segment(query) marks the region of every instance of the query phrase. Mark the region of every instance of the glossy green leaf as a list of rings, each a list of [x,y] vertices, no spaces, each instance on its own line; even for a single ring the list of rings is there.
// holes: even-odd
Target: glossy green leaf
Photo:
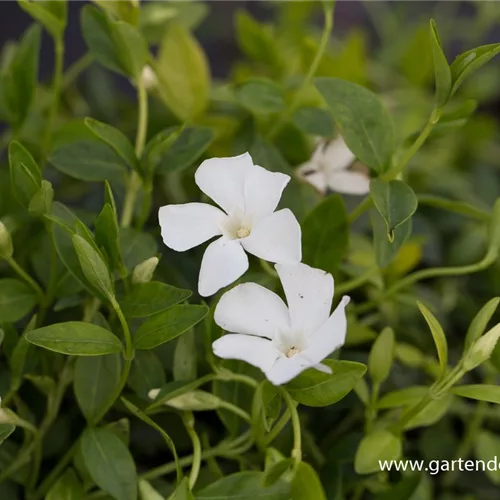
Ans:
[[[206,315],[208,311],[208,307],[201,305],[177,305],[154,316],[141,325],[134,337],[134,346],[138,349],[151,349],[156,347],[177,337],[187,331],[203,319]]]
[[[159,81],[159,93],[166,104],[182,121],[191,120],[202,113],[207,106],[210,83],[209,67],[203,49],[187,28],[180,23],[172,21],[168,26],[161,41],[158,54],[156,69]]]
[[[390,241],[394,240],[394,230],[409,219],[415,213],[418,203],[416,196],[412,189],[403,181],[393,180],[388,182],[376,179],[371,181],[370,186],[370,194],[377,209],[384,219],[387,225],[387,233]]]
[[[36,20],[41,23],[54,39],[58,39],[62,37],[67,23],[67,3],[64,1],[46,1],[24,0],[18,0],[19,6]]]
[[[110,354],[103,356],[79,357],[76,362],[75,366],[74,381],[74,392],[79,406],[86,419],[91,422],[106,406],[109,400],[117,389],[121,373],[122,362],[120,354]]]
[[[417,301],[417,304],[429,327],[434,340],[442,373],[444,374],[447,368],[448,358],[448,346],[445,334],[439,322],[435,317],[422,303]]]
[[[430,24],[430,33],[432,48],[432,53],[434,66],[436,103],[437,107],[442,107],[449,100],[452,82],[452,78],[450,68],[442,48],[435,21],[431,19]]]
[[[270,465],[266,467],[262,480],[262,484],[265,488],[271,486],[277,482],[285,473],[291,469],[294,463],[293,459],[289,458],[288,459],[284,459]]]
[[[384,172],[389,168],[394,150],[394,133],[392,121],[387,111],[377,96],[369,90],[359,85],[335,78],[317,78],[314,83],[324,98],[332,113],[335,122],[348,147],[359,159],[364,164],[378,172]]]
[[[453,400],[453,395],[449,393],[439,399],[434,400],[423,410],[405,425],[405,430],[415,429],[415,428],[432,426],[444,417],[448,411]]]
[[[250,80],[238,86],[235,90],[235,96],[237,101],[244,107],[253,113],[258,114],[262,114],[277,113],[284,110],[286,105],[283,91],[276,83],[270,80],[258,79]]]
[[[370,216],[373,232],[373,241],[378,268],[386,268],[396,256],[410,236],[412,231],[412,220],[409,219],[394,230],[392,241],[388,240],[387,225],[383,218],[377,210],[371,210]]]
[[[396,390],[383,395],[377,402],[377,407],[383,409],[414,405],[424,398],[429,393],[429,388],[425,386],[412,386]]]
[[[386,430],[381,429],[373,432],[364,437],[360,443],[356,453],[354,466],[357,474],[367,474],[380,472],[380,461],[388,461],[400,459],[402,452],[402,445],[401,438]]]
[[[309,106],[304,106],[298,108],[294,113],[292,117],[292,121],[299,129],[308,134],[316,136],[320,136],[329,138],[333,136],[334,130],[334,122],[330,113],[322,109]]]
[[[127,172],[126,165],[120,156],[112,149],[102,142],[95,140],[78,140],[74,142],[69,142],[58,147],[51,153],[48,160],[57,170],[73,178],[84,181],[93,182],[108,180],[113,181],[123,181]]]
[[[321,407],[331,405],[345,397],[354,387],[366,372],[367,367],[361,363],[346,361],[340,361],[328,359],[322,362],[332,369],[332,374],[327,374],[314,369],[308,369],[286,385],[286,387],[292,397],[298,402],[307,406]]]
[[[473,343],[482,336],[485,331],[488,324],[496,310],[500,302],[500,297],[495,297],[486,303],[476,315],[473,319],[468,329],[464,343],[464,353],[468,350]]]
[[[5,278],[0,280],[0,323],[11,323],[19,320],[29,313],[37,303],[37,297],[33,289],[23,282],[17,279]]]
[[[41,217],[48,214],[52,213],[52,205],[54,197],[54,191],[52,185],[49,181],[42,180],[41,186],[37,193],[33,196],[29,204],[28,209],[29,213],[34,217]]]
[[[107,256],[110,262],[112,269],[117,270],[121,272],[123,265],[121,255],[121,251],[119,243],[119,227],[116,214],[112,207],[109,203],[106,203],[97,218],[95,224],[95,237],[96,243],[99,247],[104,249]]]
[[[13,192],[19,203],[27,209],[32,199],[38,192],[42,184],[42,177],[40,168],[31,155],[18,141],[12,141],[9,145],[9,160],[11,184]]]
[[[255,500],[255,498],[268,498],[274,500],[290,500],[290,486],[284,482],[280,481],[276,482],[273,486],[267,488],[262,485],[263,472],[248,471],[228,475],[216,481],[208,486],[197,492],[196,499],[211,500]]]
[[[138,160],[135,154],[134,148],[127,137],[119,130],[107,124],[91,118],[85,118],[84,123],[92,132],[97,138],[112,148],[117,155],[121,157],[124,162],[131,168],[138,169]]]
[[[127,447],[118,437],[108,430],[102,429],[87,429],[81,438],[81,448],[85,465],[93,480],[101,489],[110,495],[116,500],[136,500],[138,491],[136,468],[132,457]]]
[[[128,385],[135,391],[137,395],[147,400],[149,391],[156,388],[164,386],[166,382],[165,372],[162,363],[153,351],[142,351],[138,350],[135,354],[132,364],[128,381]]]
[[[109,331],[101,327],[89,323],[77,322],[66,322],[54,324],[34,330],[26,334],[26,338],[31,343],[49,350],[69,355],[92,356],[97,356],[119,352],[122,350],[122,345],[119,339]]]
[[[347,252],[349,237],[349,226],[346,209],[343,200],[340,195],[333,195],[328,197],[314,208],[304,219],[302,225],[302,236],[303,262],[313,267],[322,269],[332,274],[338,267]]]
[[[305,462],[300,462],[295,468],[293,477],[291,483],[291,500],[325,500],[327,498],[318,475],[311,465]]]
[[[78,235],[75,235],[71,238],[83,272],[90,284],[98,290],[110,300],[112,300],[114,296],[113,283],[112,284],[110,273],[104,261],[99,253],[85,239]]]
[[[482,401],[486,401],[491,403],[500,404],[500,386],[488,384],[473,384],[467,385],[456,386],[451,389],[452,393],[462,397]]]
[[[390,373],[391,367],[393,362],[395,346],[395,337],[393,331],[389,326],[382,331],[373,344],[368,361],[368,371],[373,381],[377,383],[381,383],[387,379]]]
[[[83,485],[72,468],[69,468],[64,472],[54,484],[45,497],[46,500],[84,500],[85,496],[85,491]]]
[[[500,53],[500,46],[499,42],[494,44],[484,45],[465,52],[461,54],[455,59],[451,65],[451,77],[452,85],[450,95],[453,95],[458,89],[466,78],[474,72],[481,68],[485,64],[495,56]]]
[[[120,303],[125,315],[131,318],[142,318],[154,315],[164,311],[188,299],[193,293],[189,290],[180,289],[160,282],[151,281],[147,283],[141,283],[134,285],[130,293],[120,300]]]

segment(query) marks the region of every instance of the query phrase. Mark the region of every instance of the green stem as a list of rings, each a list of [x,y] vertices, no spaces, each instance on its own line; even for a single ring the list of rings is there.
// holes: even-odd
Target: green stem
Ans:
[[[323,2],[324,24],[322,33],[318,49],[309,69],[287,110],[281,118],[275,124],[268,134],[268,139],[273,139],[278,133],[293,113],[300,102],[302,94],[309,85],[316,72],[323,57],[333,29],[334,11],[335,2],[327,2]]]
[[[262,259],[259,259],[260,264],[262,268],[268,275],[274,279],[278,279],[279,277],[277,272],[273,266],[268,262]]]
[[[233,404],[226,401],[222,401],[224,402],[221,402],[221,408],[223,408],[233,413],[238,416],[242,419],[251,424],[252,420],[248,412],[247,412],[243,410],[239,407]]]
[[[11,267],[16,273],[21,278],[32,288],[36,293],[40,302],[43,300],[44,294],[43,290],[37,282],[33,280],[29,274],[24,271],[13,257],[10,257],[6,259],[8,263]]]
[[[289,408],[287,408],[276,424],[271,430],[266,438],[266,446],[270,445],[277,437],[282,431],[285,427],[289,421],[291,417],[291,413]]]
[[[117,315],[123,331],[125,342],[125,351],[124,356],[126,360],[131,360],[134,356],[134,351],[130,329],[128,323],[118,302],[114,298],[111,303],[112,306]]]
[[[61,89],[65,89],[71,85],[80,75],[83,72],[87,69],[94,60],[94,56],[89,52],[88,52],[79,59],[68,68],[63,77],[61,85]]]
[[[138,79],[137,87],[138,91],[139,112],[138,119],[138,125],[136,138],[135,151],[137,158],[141,157],[145,144],[147,132],[148,118],[148,99],[147,92],[141,79]],[[133,171],[130,175],[127,184],[127,190],[125,196],[123,211],[121,221],[121,226],[125,228],[130,226],[133,218],[136,201],[142,185],[142,180],[137,172]]]
[[[371,277],[379,272],[378,267],[373,267],[365,272],[365,273],[353,279],[340,284],[336,286],[335,291],[336,295],[341,295],[346,293],[366,283]]]
[[[281,392],[285,402],[290,412],[293,431],[293,447],[291,455],[292,459],[294,459],[296,466],[300,463],[302,459],[301,429],[300,425],[300,421],[297,409],[297,404],[286,390],[282,388]]]
[[[201,443],[198,435],[194,427],[195,421],[194,417],[191,411],[183,415],[183,420],[188,434],[191,440],[193,447],[193,458],[191,471],[189,477],[189,484],[191,491],[195,485],[200,471],[201,465],[202,456]]]
[[[64,59],[64,43],[62,38],[54,38],[54,44],[55,64],[53,81],[52,86],[52,99],[47,123],[45,131],[45,134],[42,151],[42,161],[44,162],[50,150],[54,127],[59,105]]]

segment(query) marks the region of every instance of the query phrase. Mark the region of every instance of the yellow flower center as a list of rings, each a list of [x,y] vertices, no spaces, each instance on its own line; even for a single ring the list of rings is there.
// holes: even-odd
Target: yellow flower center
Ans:
[[[250,230],[249,228],[245,227],[240,227],[236,232],[238,238],[245,238],[249,236],[251,231]]]
[[[289,358],[290,358],[299,353],[301,351],[295,347],[291,347],[286,353],[286,357]]]

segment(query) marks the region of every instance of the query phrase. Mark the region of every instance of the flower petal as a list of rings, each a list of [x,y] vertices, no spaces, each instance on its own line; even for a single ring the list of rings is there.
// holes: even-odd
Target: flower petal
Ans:
[[[170,205],[164,206],[159,209],[159,222],[161,229],[161,234],[165,245],[177,251],[184,251],[199,245],[213,237],[222,234],[220,227],[227,215],[216,207],[202,203],[186,203],[188,204]]]
[[[279,265],[275,266],[280,278],[286,297],[290,314],[292,326],[295,330],[303,332],[307,335],[313,333],[328,320],[333,297],[334,285],[333,277],[324,271],[300,263],[294,266]]]
[[[240,241],[246,251],[258,257],[268,261],[289,264],[299,263],[301,259],[301,229],[299,224],[292,212],[288,209],[283,209],[272,214],[261,220],[257,225],[253,227],[249,236]]]
[[[324,146],[322,160],[324,163],[325,170],[330,171],[335,171],[347,169],[354,161],[356,157],[347,146],[342,137],[340,135],[335,139]]]
[[[338,348],[344,344],[346,336],[347,324],[345,308],[351,299],[345,295],[333,313],[323,326],[320,327],[309,339],[309,347],[301,353],[306,358],[314,365],[318,364]]]
[[[323,195],[326,191],[327,186],[325,175],[323,171],[319,169],[317,163],[312,160],[299,166],[296,171],[298,175],[299,179],[309,183]]]
[[[215,355],[224,359],[234,359],[246,362],[260,369],[264,372],[270,370],[276,360],[280,355],[279,351],[274,347],[272,341],[260,337],[238,334],[227,334],[213,342],[212,347]]]
[[[289,359],[285,356],[280,356],[269,370],[265,372],[266,377],[272,384],[277,385],[285,384],[286,383],[293,379],[305,370],[313,366],[310,362],[299,353]]]
[[[282,173],[269,171],[255,164],[247,173],[245,180],[245,186],[244,190],[245,200],[245,214],[254,216],[254,220],[258,220],[264,216],[272,214],[276,208],[279,202],[284,189],[291,179],[288,175]]]
[[[195,180],[200,189],[229,214],[238,211],[244,213],[244,186],[247,170],[253,167],[253,162],[251,156],[247,153],[239,156],[224,158],[213,158],[204,161],[197,170],[195,174]]]
[[[353,195],[363,195],[369,193],[370,187],[369,189],[370,180],[368,176],[359,172],[351,171],[342,171],[340,172],[335,172],[328,176],[328,187],[332,190],[336,192]]]
[[[207,247],[202,260],[199,278],[198,289],[200,295],[206,297],[214,294],[220,289],[230,284],[243,275],[249,266],[248,259],[238,240],[231,240],[225,237],[222,237],[213,242]]]
[[[266,337],[272,340],[277,333],[288,330],[290,325],[290,320],[287,307],[279,296],[267,289],[255,283],[245,283],[237,286],[223,295],[216,307],[214,318],[216,324],[227,331],[238,333]]]

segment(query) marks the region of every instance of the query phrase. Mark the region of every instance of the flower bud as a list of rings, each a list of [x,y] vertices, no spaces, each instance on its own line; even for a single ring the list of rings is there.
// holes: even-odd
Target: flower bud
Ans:
[[[3,223],[0,220],[0,258],[7,259],[13,256],[13,246],[11,237],[9,232]]]
[[[132,278],[132,284],[145,283],[150,282],[153,276],[155,270],[160,260],[156,257],[151,257],[136,266],[133,271]]]
[[[144,87],[147,91],[151,91],[156,89],[158,85],[158,79],[155,72],[149,65],[144,65],[141,75],[141,81]]]
[[[474,342],[465,356],[463,362],[463,366],[466,371],[470,371],[484,362],[489,359],[500,337],[500,324],[499,323],[476,341]]]

